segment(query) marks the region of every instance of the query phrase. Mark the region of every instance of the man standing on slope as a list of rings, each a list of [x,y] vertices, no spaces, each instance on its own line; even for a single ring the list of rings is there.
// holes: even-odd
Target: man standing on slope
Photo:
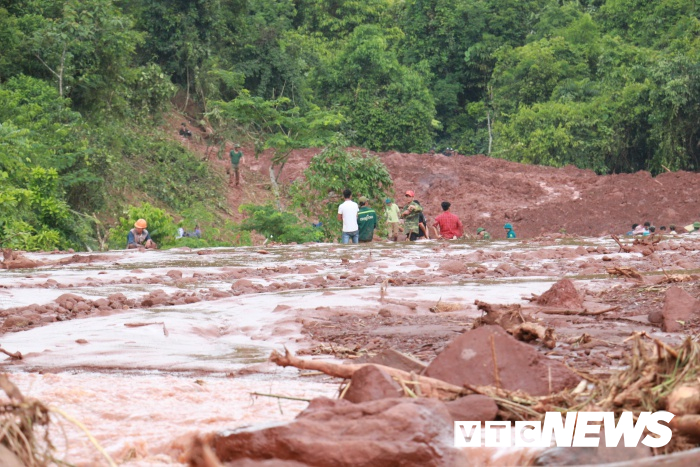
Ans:
[[[351,238],[354,244],[357,244],[359,240],[359,229],[357,220],[359,208],[357,204],[351,200],[352,193],[350,189],[344,189],[343,194],[345,201],[339,206],[337,219],[343,223],[342,234],[342,244],[348,244]]]
[[[436,230],[436,237],[449,240],[460,238],[463,234],[463,225],[458,217],[449,211],[451,203],[447,201],[443,201],[441,205],[443,212],[435,218],[433,225]],[[439,234],[437,234],[437,228],[439,228]]]
[[[404,232],[407,236],[407,239],[411,241],[416,241],[420,231],[419,223],[420,213],[423,209],[421,205],[415,201],[415,195],[413,190],[406,191],[405,196],[407,203],[402,210],[401,216],[405,219],[404,226]]]
[[[359,242],[372,242],[374,234],[374,229],[377,228],[377,217],[376,213],[372,208],[368,206],[368,199],[362,195],[359,199],[358,225],[359,235]]]
[[[237,144],[235,144],[234,149],[230,151],[230,156],[231,166],[229,170],[229,174],[230,176],[229,181],[229,185],[233,186],[234,178],[235,180],[235,186],[239,186],[239,164],[243,157],[243,153],[239,150],[240,146]]]

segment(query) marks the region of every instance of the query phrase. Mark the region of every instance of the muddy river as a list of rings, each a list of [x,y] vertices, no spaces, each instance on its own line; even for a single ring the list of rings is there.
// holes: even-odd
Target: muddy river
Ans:
[[[6,320],[0,344],[9,352],[22,352],[23,360],[4,359],[3,369],[26,396],[36,398],[62,411],[81,424],[117,464],[129,466],[180,465],[191,434],[289,420],[306,407],[306,400],[319,396],[337,397],[339,380],[278,367],[266,362],[271,350],[285,348],[319,358],[334,358],[322,350],[333,344],[347,347],[353,326],[328,325],[325,334],[314,335],[310,323],[365,323],[351,358],[389,346],[428,360],[480,314],[473,302],[529,304],[528,298],[542,293],[563,276],[572,278],[586,300],[602,302],[605,294],[630,287],[626,280],[606,274],[606,267],[625,264],[647,274],[671,273],[699,267],[694,238],[666,241],[669,247],[655,253],[653,260],[639,253],[623,253],[610,238],[548,238],[535,241],[378,243],[360,246],[317,244],[195,250],[177,248],[166,251],[113,251],[97,255],[31,254],[25,255],[46,265],[31,269],[0,270],[0,307]],[[650,325],[645,316],[657,303],[626,297],[621,311],[609,320],[574,320],[560,316],[557,331],[562,341],[585,332],[609,341],[623,341],[633,330],[643,329],[670,342],[680,339],[681,333],[662,333]],[[110,465],[78,424],[55,415],[51,436],[58,457],[77,465]],[[606,354],[596,371],[609,371],[623,362]],[[454,311],[440,313],[430,312],[436,303],[452,303]],[[577,360],[559,345],[551,356]],[[67,302],[65,294],[73,294],[71,310],[54,304]],[[303,400],[280,399],[252,393],[278,395]],[[28,318],[10,325],[8,316]],[[117,295],[124,306],[112,306]],[[80,298],[93,305],[77,306]],[[387,320],[377,321],[380,310]]]

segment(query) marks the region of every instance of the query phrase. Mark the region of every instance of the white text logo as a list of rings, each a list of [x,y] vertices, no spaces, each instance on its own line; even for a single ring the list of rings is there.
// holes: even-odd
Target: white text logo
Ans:
[[[675,416],[668,411],[641,412],[635,424],[632,412],[623,412],[616,424],[614,412],[568,412],[564,421],[560,412],[547,412],[543,421],[516,421],[514,431],[511,422],[485,422],[482,440],[482,421],[454,421],[454,447],[549,447],[553,438],[557,447],[598,447],[601,440],[600,431],[604,427],[603,443],[605,447],[615,447],[622,439],[624,447],[636,447],[640,441],[646,446],[653,448],[664,447],[670,440],[672,435],[671,428],[658,422],[669,422]],[[641,439],[646,429],[649,433]]]

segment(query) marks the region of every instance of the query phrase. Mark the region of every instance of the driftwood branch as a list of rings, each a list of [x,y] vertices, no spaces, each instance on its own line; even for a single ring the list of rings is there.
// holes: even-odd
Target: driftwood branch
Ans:
[[[549,314],[571,315],[588,316],[595,316],[603,314],[612,311],[620,310],[620,306],[614,306],[609,308],[594,311],[590,311],[586,309],[580,310],[558,309],[549,309],[541,308],[532,310],[538,313]]]
[[[471,392],[461,387],[436,379],[424,376],[417,376],[405,371],[383,365],[365,364],[342,364],[326,361],[301,359],[292,355],[286,348],[283,355],[273,350],[269,360],[282,367],[292,366],[300,369],[320,371],[328,375],[345,379],[350,379],[355,372],[365,366],[373,365],[387,373],[392,377],[398,380],[410,381],[415,380],[421,394],[425,396],[448,400],[471,393]]]
[[[310,402],[310,399],[287,396],[275,394],[269,394],[254,392],[250,392],[251,396],[258,396],[275,398],[280,399],[292,400],[297,401]]]
[[[21,352],[18,351],[13,353],[8,351],[1,347],[0,348],[0,352],[1,352],[7,355],[13,359],[21,360],[23,358]]]

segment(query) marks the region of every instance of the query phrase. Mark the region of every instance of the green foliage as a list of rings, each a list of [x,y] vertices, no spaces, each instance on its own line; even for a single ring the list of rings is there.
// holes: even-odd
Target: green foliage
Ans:
[[[217,101],[211,103],[210,115],[217,124],[220,133],[225,134],[247,133],[253,135],[256,141],[256,151],[261,151],[270,148],[275,148],[274,164],[283,163],[291,151],[298,148],[320,146],[326,143],[344,120],[342,115],[336,112],[323,110],[315,105],[304,109],[297,106],[288,98],[284,97],[268,100],[258,97],[251,96],[248,90],[241,89],[239,95],[229,102]]]
[[[433,100],[421,74],[400,64],[396,53],[392,46],[402,35],[398,29],[383,30],[375,25],[366,25],[355,28],[342,49],[325,67],[326,72],[316,77],[318,92],[327,105],[338,101],[350,118],[351,142],[373,150],[397,149],[404,151],[424,151],[429,148],[435,127],[435,108]]]
[[[157,128],[178,84],[188,104],[186,112],[214,130],[211,141],[252,141],[257,153],[273,147],[276,165],[282,167],[291,149],[329,146],[324,155],[339,166],[322,167],[318,159],[307,176],[308,185],[297,184],[291,191],[306,215],[323,221],[329,239],[340,231],[334,217],[340,191],[347,186],[371,197],[370,188],[347,177],[374,172],[350,157],[334,138],[339,131],[350,144],[373,150],[423,151],[451,146],[462,153],[487,153],[517,161],[558,166],[572,164],[602,173],[639,170],[700,169],[700,24],[696,0],[402,0],[199,0],[195,2],[180,0],[29,0],[0,2],[0,236],[17,248],[94,248],[101,224],[95,219],[115,217],[125,205],[149,202],[165,209],[190,227],[199,222],[205,233],[202,244],[247,244],[248,232],[222,218],[228,208],[220,179],[187,148]]]
[[[270,204],[262,205],[245,204],[240,206],[239,211],[249,216],[241,222],[240,229],[247,231],[255,231],[274,242],[287,243],[300,243],[321,241],[322,237],[322,232],[310,225],[302,223],[297,216],[292,213],[280,211]]]
[[[251,244],[249,231],[242,230],[240,226],[227,219],[225,220],[211,211],[210,207],[206,203],[198,202],[178,213],[183,219],[178,223],[178,227],[182,227],[186,232],[194,232],[196,226],[199,226],[202,231],[201,239],[189,237],[177,239],[176,245],[181,246],[189,246],[193,248],[215,246],[242,246]]]
[[[168,206],[177,211],[188,209],[197,203],[205,203],[209,210],[224,209],[226,205],[223,195],[223,180],[215,177],[206,163],[200,160],[185,147],[155,129],[148,133],[141,131],[137,128],[117,122],[105,123],[100,126],[101,131],[94,133],[95,145],[107,153],[111,170],[105,175],[107,183],[120,195],[110,200],[107,207],[115,210],[114,203],[149,201]]]
[[[308,217],[322,222],[325,239],[337,238],[341,231],[341,223],[337,219],[337,206],[343,202],[342,191],[347,188],[351,190],[354,197],[366,196],[376,208],[383,207],[383,200],[389,195],[393,182],[385,166],[378,157],[362,154],[358,151],[346,151],[347,141],[341,138],[336,140],[322,152],[312,158],[309,168],[304,171],[305,179],[296,181],[290,191],[295,205],[301,208],[303,213]]]
[[[129,206],[124,213],[124,217],[119,218],[118,225],[109,230],[109,240],[110,248],[115,249],[122,249],[126,248],[127,235],[138,219],[145,219],[147,222],[147,229],[153,241],[161,247],[174,244],[177,228],[172,217],[165,210],[157,208],[148,203],[144,203],[139,206]]]

